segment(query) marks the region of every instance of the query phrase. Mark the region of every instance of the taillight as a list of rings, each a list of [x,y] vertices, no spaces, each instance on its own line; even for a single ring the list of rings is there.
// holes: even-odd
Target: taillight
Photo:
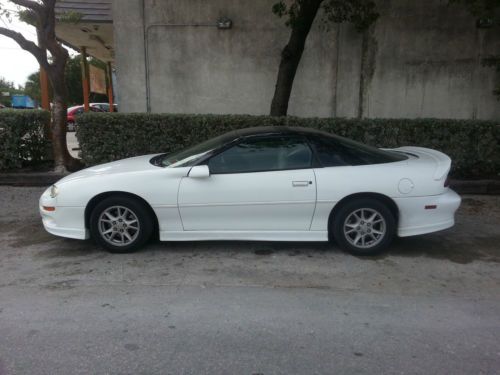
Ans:
[[[449,187],[450,181],[450,180],[449,176],[447,176],[444,183],[444,187]]]

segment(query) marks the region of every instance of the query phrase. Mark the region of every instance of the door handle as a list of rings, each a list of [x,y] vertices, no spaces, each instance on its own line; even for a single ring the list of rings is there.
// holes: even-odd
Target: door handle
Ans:
[[[312,184],[312,181],[293,181],[292,183],[293,187],[304,187],[309,185]]]

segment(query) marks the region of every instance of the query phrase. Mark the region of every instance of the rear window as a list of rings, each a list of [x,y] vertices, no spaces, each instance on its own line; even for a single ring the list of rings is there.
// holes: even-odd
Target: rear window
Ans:
[[[402,161],[408,159],[408,157],[399,153],[383,150],[373,147],[341,137],[329,135],[323,136],[315,136],[310,139],[316,151],[320,162],[324,167],[339,166],[350,166],[376,164],[388,163]]]

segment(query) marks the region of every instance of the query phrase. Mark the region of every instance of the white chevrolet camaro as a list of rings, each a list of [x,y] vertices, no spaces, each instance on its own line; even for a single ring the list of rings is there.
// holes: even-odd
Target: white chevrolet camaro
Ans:
[[[404,147],[388,150],[374,148],[334,135],[306,128],[262,127],[237,130],[176,153],[135,157],[92,167],[67,176],[45,191],[40,199],[40,209],[45,229],[52,234],[77,239],[92,239],[112,252],[128,252],[138,249],[154,234],[164,241],[225,240],[292,241],[327,241],[332,238],[344,249],[356,255],[373,255],[386,248],[395,236],[413,236],[442,230],[454,226],[454,215],[461,202],[460,197],[446,185],[451,163],[450,158],[441,152],[420,147]]]

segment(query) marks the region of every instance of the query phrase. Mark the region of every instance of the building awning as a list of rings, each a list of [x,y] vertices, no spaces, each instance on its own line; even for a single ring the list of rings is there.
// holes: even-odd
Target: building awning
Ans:
[[[113,62],[114,58],[112,0],[58,0],[55,7],[57,20],[56,23],[56,35],[62,42],[77,50],[85,47],[88,54],[104,62]]]

